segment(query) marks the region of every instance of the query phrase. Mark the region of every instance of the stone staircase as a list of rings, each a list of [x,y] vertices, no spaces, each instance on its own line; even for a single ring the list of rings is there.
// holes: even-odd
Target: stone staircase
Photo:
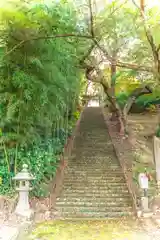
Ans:
[[[59,218],[72,219],[90,219],[114,218],[133,215],[132,207],[132,203],[121,168],[115,154],[101,111],[99,107],[92,108],[88,107],[84,112],[80,125],[80,130],[76,137],[73,153],[65,173],[63,187],[59,197],[57,199],[55,208],[57,211]]]

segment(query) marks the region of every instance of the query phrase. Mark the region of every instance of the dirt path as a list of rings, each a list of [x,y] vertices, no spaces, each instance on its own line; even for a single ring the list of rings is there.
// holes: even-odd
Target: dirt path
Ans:
[[[83,240],[139,240],[160,240],[160,232],[157,231],[157,228],[147,228],[147,232],[143,227],[143,225],[140,220],[136,219],[131,219],[127,218],[127,219],[112,220],[102,221],[57,221],[45,223],[40,224],[33,232],[27,240]]]

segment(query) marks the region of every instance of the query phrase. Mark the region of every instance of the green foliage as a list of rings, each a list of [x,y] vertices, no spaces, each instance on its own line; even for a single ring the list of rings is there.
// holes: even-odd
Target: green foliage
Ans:
[[[77,120],[79,119],[80,114],[81,113],[77,111],[73,113],[74,118]]]
[[[46,187],[47,183],[53,178],[56,172],[57,166],[59,162],[59,156],[63,153],[63,149],[68,137],[71,135],[74,126],[79,114],[76,112],[77,115],[70,121],[66,129],[62,128],[56,129],[55,128],[54,135],[51,139],[44,140],[44,138],[41,142],[25,147],[21,147],[18,152],[17,156],[17,160],[18,166],[16,167],[20,170],[23,164],[28,164],[30,172],[34,173],[36,178],[33,182],[33,190],[32,195],[39,197],[45,197],[49,193]],[[8,157],[10,160],[10,170],[9,172],[5,161],[5,157],[4,153],[1,157],[0,168],[0,194],[10,194],[14,192],[13,186],[9,183],[11,183],[11,179],[14,175],[14,168],[15,148],[11,149],[8,149]]]
[[[22,143],[34,142],[38,137],[39,128],[51,129],[54,122],[61,116],[68,106],[70,99],[74,99],[79,93],[79,80],[81,76],[81,71],[77,68],[78,62],[78,57],[77,59],[78,49],[76,46],[76,39],[58,38],[41,39],[41,36],[51,36],[76,32],[76,17],[73,10],[68,7],[54,4],[52,7],[48,8],[44,6],[38,6],[30,9],[16,10],[12,12],[8,11],[3,12],[1,21],[4,26],[4,31],[5,37],[3,40],[7,51],[11,51],[14,47],[22,41],[27,41],[6,57],[0,72],[1,76],[0,81],[1,101],[2,109],[1,120],[2,129],[6,137],[5,142],[7,137],[15,140]],[[30,39],[39,39],[31,41]]]
[[[27,163],[30,167],[30,171],[34,174],[36,178],[33,182],[34,190],[33,189],[33,194],[37,196],[44,196],[45,194],[44,189],[40,187],[42,182],[44,183],[49,181],[54,175],[55,174],[58,161],[58,156],[54,154],[52,150],[53,148],[51,142],[47,142],[45,146],[35,146],[31,149],[26,151],[21,151],[18,157],[19,157],[19,164],[21,161],[21,165],[22,167],[22,163]],[[62,148],[62,144],[61,146],[56,146],[60,148]],[[58,150],[60,149],[55,149]]]
[[[125,105],[128,99],[129,96],[130,95],[124,92],[120,93],[120,94],[116,96],[116,99],[118,103],[121,108],[122,110]]]
[[[158,104],[160,104],[160,91],[158,90],[153,90],[153,93],[151,94],[143,95],[137,98],[134,105],[134,109],[137,109],[138,112],[143,112],[145,110],[151,111],[155,111]],[[121,108],[122,110],[123,108],[127,102],[128,99],[131,93],[135,88],[136,90],[136,84],[134,89],[133,86],[130,86],[129,90],[118,94],[116,96],[117,101]],[[130,90],[133,89],[132,91]],[[132,109],[131,110],[132,112]]]
[[[12,190],[11,186],[10,185],[10,180],[12,176],[13,178],[13,174],[8,172],[8,169],[6,165],[5,167],[5,164],[1,158],[0,171],[0,194],[9,194],[7,195],[11,194]]]
[[[63,2],[46,5],[42,4],[25,4],[18,2],[11,8],[1,9],[0,18],[1,33],[0,58],[0,126],[1,130],[0,145],[0,153],[2,157],[0,161],[0,176],[2,180],[0,187],[0,192],[3,193],[11,190],[11,178],[15,173],[21,169],[23,163],[28,163],[32,171],[36,176],[34,194],[38,196],[44,195],[43,189],[40,188],[42,182],[48,181],[55,173],[59,157],[62,152],[67,138],[71,133],[75,120],[72,116],[79,101],[79,97],[83,85],[81,80],[83,74],[78,66],[79,60],[84,52],[84,40],[73,37],[59,37],[60,35],[71,34],[78,34],[77,26],[78,22],[75,7],[70,3],[65,3]],[[71,112],[71,118],[69,123],[68,112]]]

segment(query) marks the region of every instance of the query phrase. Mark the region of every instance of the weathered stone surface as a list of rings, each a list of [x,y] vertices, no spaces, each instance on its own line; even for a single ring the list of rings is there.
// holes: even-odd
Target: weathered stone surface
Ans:
[[[82,120],[80,123],[79,133],[75,140],[74,150],[67,167],[65,173],[62,191],[60,195],[57,199],[57,203],[55,207],[57,211],[53,211],[54,218],[88,218],[107,218],[114,217],[129,216],[133,214],[131,200],[121,167],[116,157],[113,146],[106,127],[100,108],[89,108],[85,110]]]
[[[160,139],[156,137],[154,137],[154,153],[156,169],[156,176],[159,187],[160,188]],[[158,190],[160,191],[160,189]]]

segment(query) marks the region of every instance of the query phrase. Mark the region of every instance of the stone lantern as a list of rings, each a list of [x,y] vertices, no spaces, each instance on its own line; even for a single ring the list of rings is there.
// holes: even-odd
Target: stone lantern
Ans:
[[[19,183],[19,186],[15,189],[19,192],[19,196],[17,205],[15,211],[16,214],[22,216],[22,217],[31,218],[33,214],[33,210],[30,208],[29,201],[29,191],[33,189],[31,188],[30,187],[30,181],[35,179],[28,171],[28,165],[24,164],[23,167],[22,171],[17,174],[13,179]]]
[[[141,196],[141,200],[142,216],[145,217],[150,217],[152,214],[151,210],[149,208],[148,190],[149,186],[148,181],[148,176],[146,175],[146,171],[145,169],[145,173],[140,173],[139,176],[139,183],[140,187],[143,192],[143,196]]]

